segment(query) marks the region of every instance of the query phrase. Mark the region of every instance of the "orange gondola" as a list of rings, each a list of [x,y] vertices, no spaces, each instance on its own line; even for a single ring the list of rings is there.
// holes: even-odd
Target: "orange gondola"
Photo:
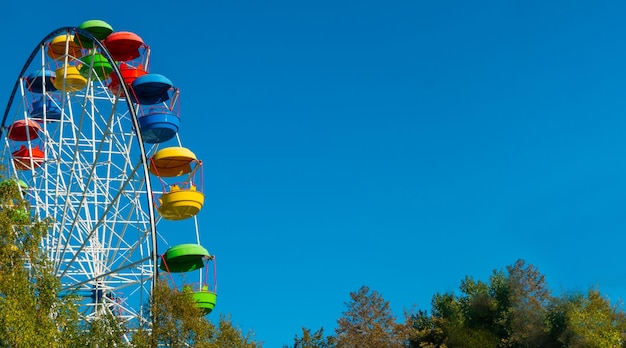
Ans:
[[[40,167],[44,161],[44,152],[39,146],[35,146],[31,148],[21,145],[20,148],[12,153],[13,157],[13,162],[17,170],[28,170]]]

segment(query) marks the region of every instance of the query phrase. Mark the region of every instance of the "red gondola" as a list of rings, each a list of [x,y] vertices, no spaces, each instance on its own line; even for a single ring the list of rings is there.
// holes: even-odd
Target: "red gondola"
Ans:
[[[129,86],[139,77],[147,74],[147,73],[142,66],[134,67],[124,63],[120,63],[119,68],[123,80],[126,85]],[[117,75],[112,73],[111,76],[111,80],[107,88],[116,96],[119,92],[121,97],[125,97],[124,96],[120,89],[121,83]]]
[[[9,127],[8,131],[8,135],[9,139],[16,141],[27,141],[36,139],[39,137],[39,133],[42,129],[38,122],[30,120],[17,120]]]
[[[139,48],[143,46],[144,44],[143,40],[137,35],[131,32],[115,32],[109,35],[103,42],[114,60],[119,61],[128,61],[140,57],[140,53]]]

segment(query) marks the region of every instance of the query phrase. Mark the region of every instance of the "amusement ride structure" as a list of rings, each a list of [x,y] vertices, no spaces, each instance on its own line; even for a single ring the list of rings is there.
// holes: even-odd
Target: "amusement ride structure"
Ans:
[[[17,184],[29,207],[24,213],[28,220],[50,220],[50,231],[40,245],[51,262],[65,292],[79,294],[83,320],[92,320],[104,314],[113,315],[130,327],[149,326],[150,318],[146,308],[159,273],[180,290],[190,291],[198,306],[206,315],[214,308],[216,301],[215,258],[200,243],[197,216],[204,204],[202,163],[191,150],[184,147],[179,136],[180,120],[180,92],[167,77],[149,71],[150,49],[136,33],[115,30],[103,20],[89,20],[76,27],[60,28],[47,35],[28,58],[15,84],[2,120],[1,129],[0,161],[4,167],[3,180]],[[166,241],[172,237],[187,239],[187,243],[169,246]]]

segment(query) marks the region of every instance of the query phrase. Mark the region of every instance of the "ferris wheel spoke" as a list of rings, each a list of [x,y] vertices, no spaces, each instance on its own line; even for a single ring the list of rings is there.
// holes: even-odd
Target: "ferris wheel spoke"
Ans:
[[[70,286],[66,286],[65,290],[77,289],[82,287],[94,281],[99,281],[116,274],[116,278],[122,279],[125,281],[119,283],[125,285],[123,286],[114,287],[120,289],[130,285],[134,282],[145,281],[145,279],[138,279],[134,272],[124,274],[123,271],[131,269],[149,260],[150,256],[136,261],[132,263],[126,264],[119,268],[103,273],[96,275],[81,281],[78,281]],[[109,284],[115,284],[114,281]]]
[[[128,184],[130,180],[126,180],[116,193],[115,196],[111,197],[111,200],[104,209],[102,213],[100,218],[94,224],[86,234],[80,246],[76,251],[74,258],[68,262],[66,266],[66,271],[76,259],[78,255],[88,244],[88,242],[98,230],[98,229],[105,221],[105,217],[107,217],[111,211],[119,201],[120,197],[122,197],[125,188]],[[75,219],[72,223],[72,231],[76,230],[75,227],[76,223],[84,221],[79,219],[79,214],[75,214]],[[83,196],[80,201],[79,206],[83,205],[85,201],[85,196]],[[138,170],[140,166],[138,165],[133,169],[133,174]],[[65,270],[59,275],[62,276],[65,274]],[[68,244],[67,243],[64,249],[66,249]]]
[[[110,192],[112,182],[111,177],[111,158],[112,152],[104,146],[113,143],[109,140],[110,136],[105,135],[112,132],[103,131],[103,135],[100,139],[98,147],[94,149],[93,162],[88,168],[89,170],[87,179],[78,183],[83,192],[87,192],[89,187],[93,187],[94,192],[92,193],[96,198],[98,194],[96,191],[100,190],[103,192]],[[102,162],[106,163],[106,168],[104,180],[98,177],[96,172],[98,169],[98,162]],[[82,209],[85,204],[88,197],[87,195],[83,195],[78,205],[78,210]],[[74,156],[72,161],[75,167],[84,161],[80,156]],[[128,178],[132,178],[140,166],[135,166],[132,173],[126,179],[124,185],[128,184]],[[87,237],[90,238],[96,230],[97,226],[94,227]],[[111,200],[111,204],[119,204],[117,197]],[[111,124],[111,120],[115,117],[108,117],[107,130]],[[74,154],[79,153],[78,149],[74,149]],[[125,154],[129,152],[121,150],[120,153]],[[80,217],[77,213],[74,218],[78,219]],[[125,189],[121,188],[118,192],[122,192]],[[71,202],[67,198],[64,202]],[[105,157],[103,162],[100,158]],[[72,226],[77,222],[73,221]],[[100,187],[103,183],[105,187]],[[70,193],[69,189],[66,193]],[[70,230],[74,230],[73,226]],[[129,161],[124,162],[129,164]],[[67,217],[67,214],[62,215]],[[100,202],[93,202],[97,204]]]

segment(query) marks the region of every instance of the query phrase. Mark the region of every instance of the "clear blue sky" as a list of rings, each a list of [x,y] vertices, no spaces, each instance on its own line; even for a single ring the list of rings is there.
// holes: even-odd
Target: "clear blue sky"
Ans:
[[[432,294],[455,290],[465,274],[485,279],[493,269],[500,269],[520,258],[537,266],[555,292],[583,290],[596,285],[614,302],[625,297],[626,279],[624,248],[626,228],[626,4],[622,1],[585,2],[579,1],[219,1],[200,2],[178,7],[176,2],[112,3],[83,2],[62,6],[46,1],[10,2],[3,6],[0,28],[3,33],[0,105],[4,108],[17,74],[37,42],[57,27],[76,26],[87,19],[103,19],[117,31],[134,31],[152,48],[151,71],[168,76],[181,91],[182,139],[204,161],[207,202],[200,215],[203,244],[218,257],[219,301],[211,319],[228,312],[244,331],[250,329],[270,348],[291,342],[302,326],[314,329],[324,326],[330,334],[351,292],[365,284],[382,293],[399,316],[405,306],[429,309]]]

